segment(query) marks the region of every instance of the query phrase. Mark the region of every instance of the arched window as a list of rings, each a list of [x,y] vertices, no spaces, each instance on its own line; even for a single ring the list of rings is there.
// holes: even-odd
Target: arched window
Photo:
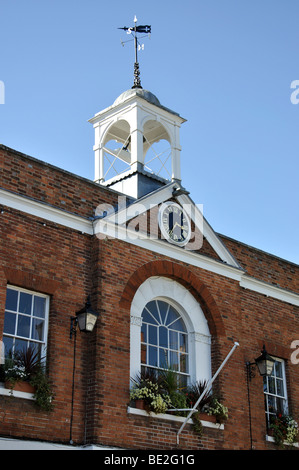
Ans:
[[[189,373],[188,334],[187,330],[181,315],[171,304],[162,300],[156,299],[147,303],[142,312],[141,341],[141,370],[149,369],[157,371],[169,368],[177,372],[180,384],[186,384]]]
[[[211,378],[211,337],[207,320],[198,302],[186,288],[174,280],[164,277],[157,276],[149,278],[140,286],[136,292],[131,305],[130,363],[130,374],[133,379],[144,368],[149,368],[157,370],[170,367],[177,370],[180,381],[192,383],[199,380],[207,380]]]

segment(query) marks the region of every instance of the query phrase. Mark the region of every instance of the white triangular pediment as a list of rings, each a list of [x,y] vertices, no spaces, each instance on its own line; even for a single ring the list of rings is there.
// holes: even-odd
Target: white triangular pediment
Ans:
[[[135,243],[138,239],[142,240],[142,246],[146,247],[146,239],[150,242],[148,245],[148,249],[152,250],[155,243],[160,246],[161,243],[167,244],[169,253],[173,252],[173,256],[177,257],[178,249],[192,252],[192,257],[195,254],[202,257],[205,253],[200,250],[204,239],[207,242],[219,261],[237,269],[241,269],[239,264],[214,231],[203,215],[203,209],[202,205],[195,204],[190,197],[188,192],[181,188],[179,182],[172,182],[137,200],[130,200],[124,196],[119,195],[119,203],[117,208],[103,208],[102,212],[100,205],[97,211],[97,221],[95,225],[95,233],[99,235],[119,238],[129,242]],[[166,239],[162,239],[159,235],[158,218],[159,207],[169,201],[172,201],[182,206],[190,219],[193,229],[194,234],[197,234],[196,244],[190,240],[190,244],[182,247],[169,243]],[[159,251],[157,246],[155,251]]]

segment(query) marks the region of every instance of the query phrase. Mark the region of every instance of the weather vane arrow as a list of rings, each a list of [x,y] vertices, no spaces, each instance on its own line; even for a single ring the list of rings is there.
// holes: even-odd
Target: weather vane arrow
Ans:
[[[127,27],[117,28],[127,31],[134,31],[138,33],[147,33],[145,34],[151,33],[151,26],[149,25],[139,25],[141,26],[131,27]]]
[[[141,25],[137,26],[137,19],[135,15],[134,20],[134,27],[127,27],[117,28],[127,32],[127,34],[132,34],[134,38],[135,52],[134,75],[134,83],[132,87],[133,88],[142,88],[140,78],[140,74],[138,58],[137,53],[138,49],[143,49],[139,44],[139,48],[138,47],[138,42],[137,33],[141,33],[150,35],[151,31],[151,26],[149,25]],[[122,45],[124,45],[124,42],[122,42]]]

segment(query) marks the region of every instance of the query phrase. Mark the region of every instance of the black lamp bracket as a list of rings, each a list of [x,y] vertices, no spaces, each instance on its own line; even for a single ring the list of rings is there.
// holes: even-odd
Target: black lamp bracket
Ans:
[[[246,365],[247,377],[249,381],[256,376],[256,372],[255,374],[256,369],[256,365],[255,361],[254,363],[247,362],[245,363]]]
[[[76,317],[71,316],[70,319],[70,339],[72,339],[72,336],[75,335],[76,335],[77,328],[78,322],[78,318]]]

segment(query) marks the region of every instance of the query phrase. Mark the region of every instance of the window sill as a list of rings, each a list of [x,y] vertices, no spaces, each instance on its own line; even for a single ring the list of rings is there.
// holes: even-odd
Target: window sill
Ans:
[[[3,382],[0,382],[0,395],[5,396],[20,398],[32,400],[34,400],[34,396],[32,393],[28,393],[14,390],[8,389],[6,389]]]
[[[185,417],[177,416],[169,414],[160,414],[150,413],[150,415],[147,411],[131,407],[128,407],[127,411],[129,415],[130,414],[141,416],[149,417],[153,418],[166,420],[179,423],[183,423],[185,421]],[[201,420],[203,427],[223,430],[225,425],[221,424],[213,423],[209,421]],[[193,423],[192,419],[188,419],[188,424],[192,424]]]
[[[285,445],[290,447],[294,447],[299,448],[299,443],[297,442],[293,443],[295,444],[290,444],[285,441],[284,444]],[[266,441],[270,442],[275,443],[274,437],[267,434],[266,437]]]

